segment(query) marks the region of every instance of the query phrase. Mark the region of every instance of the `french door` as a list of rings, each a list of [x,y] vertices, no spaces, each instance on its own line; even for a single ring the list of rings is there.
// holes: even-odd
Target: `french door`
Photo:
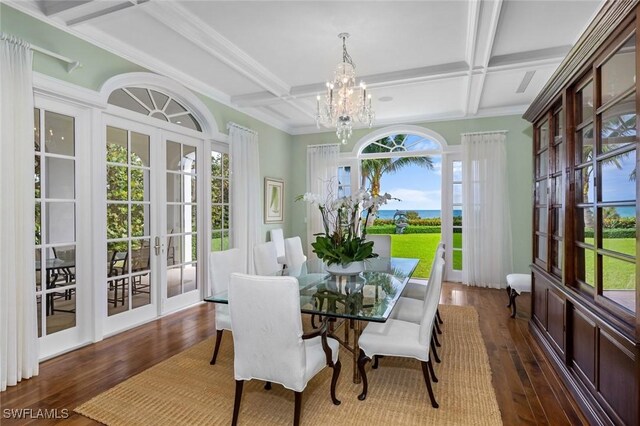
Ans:
[[[200,152],[202,148],[202,141],[117,117],[105,116],[105,143],[104,158],[106,162],[105,188],[106,220],[106,242],[102,258],[105,265],[103,300],[106,309],[104,334],[109,335],[155,318],[163,314],[197,302],[201,298],[200,283],[198,232],[198,202],[203,185],[198,178]]]
[[[460,152],[450,152],[443,155],[442,176],[442,217],[441,227],[442,239],[445,244],[445,258],[446,270],[445,275],[447,281],[462,282],[462,261],[463,257],[462,244],[463,235],[462,230],[463,210],[462,205],[462,157]]]

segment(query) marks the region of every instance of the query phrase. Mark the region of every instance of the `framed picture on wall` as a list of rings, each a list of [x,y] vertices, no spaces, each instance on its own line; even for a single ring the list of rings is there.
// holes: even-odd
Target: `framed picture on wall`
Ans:
[[[264,181],[264,223],[282,223],[284,220],[284,182],[282,179],[270,178],[266,177]]]

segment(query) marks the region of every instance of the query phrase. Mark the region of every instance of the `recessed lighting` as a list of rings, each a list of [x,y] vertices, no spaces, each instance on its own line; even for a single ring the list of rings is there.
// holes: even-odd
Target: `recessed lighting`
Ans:
[[[378,101],[383,102],[389,102],[393,100],[393,97],[389,96],[385,96],[378,98]]]
[[[181,121],[176,121],[177,124],[181,124]]]

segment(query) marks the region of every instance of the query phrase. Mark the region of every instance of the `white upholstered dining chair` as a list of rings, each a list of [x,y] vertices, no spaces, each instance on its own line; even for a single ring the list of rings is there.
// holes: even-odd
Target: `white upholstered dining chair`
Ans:
[[[432,406],[437,409],[439,406],[435,398],[430,380],[437,381],[430,357],[430,342],[437,306],[437,299],[427,299],[427,303],[424,303],[422,317],[419,324],[395,319],[389,319],[384,323],[369,323],[362,333],[359,339],[360,354],[358,362],[358,367],[362,378],[363,388],[362,392],[358,397],[361,401],[366,398],[368,390],[368,382],[365,370],[365,364],[372,358],[376,356],[389,356],[413,358],[421,361],[423,374]],[[439,258],[436,262],[429,285],[433,286],[434,292],[438,292],[441,285],[444,266],[444,260]]]
[[[232,425],[237,424],[244,381],[255,379],[265,381],[265,389],[271,389],[271,383],[277,383],[295,392],[294,424],[299,425],[302,393],[310,379],[327,366],[334,368],[330,392],[332,401],[336,405],[341,404],[334,394],[341,367],[339,359],[339,344],[337,340],[326,337],[326,327],[309,335],[303,335],[300,307],[299,285],[295,277],[269,277],[240,274],[232,274],[229,289],[229,304],[231,320],[233,325],[234,353],[234,375],[236,382],[236,389]]]
[[[288,275],[293,276],[300,276],[303,268],[307,259],[306,255],[304,255],[301,239],[299,236],[284,239],[285,256],[287,268],[289,269]]]
[[[402,297],[407,297],[422,300],[424,299],[426,293],[426,289],[428,284],[423,281],[416,281],[410,280],[405,287],[402,293]],[[433,268],[438,257],[438,253],[440,249],[444,252],[445,246],[443,242],[439,242],[436,248],[436,254],[435,254],[432,262],[431,271],[433,271]]]
[[[283,228],[278,228],[270,230],[270,240],[275,244],[276,250],[277,259],[278,263],[282,265],[286,264],[286,256],[285,241],[283,232]]]
[[[255,244],[254,251],[254,265],[256,274],[265,276],[270,275],[275,275],[282,270],[282,265],[278,262],[276,246],[274,242],[268,242],[264,243]]]
[[[209,260],[209,279],[212,287],[213,295],[226,293],[228,291],[230,276],[233,273],[246,273],[246,262],[240,249],[235,248],[223,251],[211,252]],[[232,331],[229,313],[228,305],[222,304],[216,304],[215,311],[216,341],[210,365],[215,365],[224,330]]]
[[[391,257],[391,236],[384,234],[379,235],[373,234],[366,234],[366,240],[374,242],[373,252],[377,254],[380,257],[388,258]]]

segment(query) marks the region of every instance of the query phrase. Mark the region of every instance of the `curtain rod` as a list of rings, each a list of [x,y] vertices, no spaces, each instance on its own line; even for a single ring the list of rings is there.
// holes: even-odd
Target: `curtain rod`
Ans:
[[[67,72],[70,73],[83,65],[80,62],[43,48],[24,41],[14,36],[7,34],[3,32],[0,32],[0,40],[6,40],[13,43],[19,44],[23,44],[28,47],[33,51],[52,57],[61,61],[67,63]]]
[[[232,127],[246,131],[252,133],[256,135],[258,134],[257,131],[254,130],[238,124],[233,122],[228,122],[227,125],[227,130],[228,130]]]
[[[340,146],[340,144],[334,143],[331,144],[321,144],[307,145],[307,148],[326,147],[329,146]]]
[[[506,130],[498,130],[494,131],[490,131],[474,132],[461,133],[460,135],[462,136],[473,135],[485,134],[500,133],[507,133],[510,131]]]

